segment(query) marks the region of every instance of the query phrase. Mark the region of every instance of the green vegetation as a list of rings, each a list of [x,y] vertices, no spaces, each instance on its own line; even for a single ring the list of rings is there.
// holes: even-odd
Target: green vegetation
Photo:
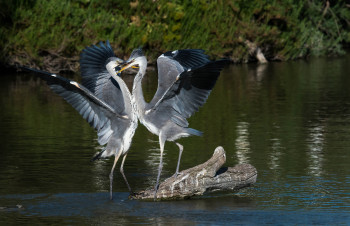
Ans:
[[[150,60],[155,60],[158,55],[164,51],[182,48],[198,48],[205,49],[210,56],[217,57],[229,57],[236,62],[248,62],[251,58],[247,41],[255,44],[260,47],[264,55],[271,60],[283,60],[294,59],[311,55],[319,55],[342,54],[346,45],[350,43],[350,6],[343,1],[315,0],[302,1],[292,0],[271,0],[267,1],[253,0],[236,0],[206,1],[202,0],[169,2],[164,0],[135,2],[121,1],[83,0],[70,1],[66,0],[13,0],[0,3],[0,21],[2,25],[0,32],[1,61],[11,65],[17,63],[44,67],[50,64],[54,67],[76,70],[80,51],[86,46],[108,39],[114,48],[118,56],[128,56],[133,48],[143,46],[147,55]]]

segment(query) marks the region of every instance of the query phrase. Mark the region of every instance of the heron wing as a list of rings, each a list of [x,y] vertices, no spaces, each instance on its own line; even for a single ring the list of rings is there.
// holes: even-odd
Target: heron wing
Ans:
[[[97,97],[85,87],[75,82],[55,74],[30,68],[23,68],[25,69],[34,72],[38,73],[43,80],[45,80],[52,90],[63,98],[76,109],[83,118],[94,128],[98,131],[98,142],[102,145],[106,144],[109,140],[113,132],[111,126],[111,122],[110,118],[117,117],[121,120],[126,120],[125,115],[121,115],[116,112],[113,108],[103,101]]]
[[[125,110],[125,102],[123,98],[127,98],[127,96],[123,95],[119,84],[113,79],[111,79],[111,76],[107,70],[106,67],[109,59],[113,58],[118,59],[115,55],[111,46],[108,40],[107,40],[105,45],[103,42],[99,42],[99,46],[94,45],[84,48],[80,56],[80,67],[82,79],[82,85],[84,86],[97,96],[100,99],[121,113]]]
[[[182,50],[169,51],[163,54],[157,59],[158,75],[158,87],[156,92],[151,102],[150,101],[150,106],[154,106],[155,103],[157,103],[173,84],[181,73],[186,70],[196,68],[210,62],[207,55],[205,54],[203,50],[197,49],[186,49]]]
[[[227,60],[220,60],[218,61],[210,62],[202,66],[192,70],[183,71],[167,90],[164,94],[158,101],[151,110],[155,110],[159,108],[166,108],[170,113],[172,121],[176,123],[181,126],[187,127],[188,123],[186,119],[188,118],[202,106],[206,101],[220,74],[220,72],[223,68],[228,62]]]

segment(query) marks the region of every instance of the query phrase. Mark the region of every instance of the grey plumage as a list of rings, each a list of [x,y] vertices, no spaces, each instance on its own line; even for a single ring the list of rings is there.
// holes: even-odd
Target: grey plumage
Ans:
[[[155,189],[155,199],[158,187],[159,179],[162,168],[162,159],[165,141],[174,141],[180,138],[194,135],[201,136],[202,132],[188,127],[189,124],[187,120],[194,113],[206,102],[211,90],[214,86],[221,70],[228,61],[226,60],[210,61],[207,55],[205,55],[203,50],[193,49],[170,51],[163,54],[157,59],[158,75],[158,88],[153,98],[150,103],[146,103],[143,96],[141,82],[146,70],[147,64],[146,58],[142,53],[141,49],[135,49],[128,61],[123,64],[119,72],[136,65],[140,67],[139,71],[135,77],[133,87],[133,96],[135,99],[135,108],[141,123],[145,125],[151,132],[159,136],[160,149],[161,154],[156,186]],[[180,160],[183,147],[179,143],[175,143],[179,146],[179,157],[175,177],[178,173]]]
[[[116,73],[115,68],[124,61],[116,57],[108,41],[105,44],[101,41],[99,46],[93,45],[84,49],[80,56],[80,61],[82,81],[82,85],[57,75],[47,72],[29,68],[23,68],[38,74],[50,87],[54,92],[61,96],[79,112],[79,113],[97,132],[99,145],[106,145],[105,149],[95,156],[92,160],[108,157],[114,155],[115,159],[110,175],[110,196],[112,199],[112,190],[113,174],[115,166],[120,156],[124,155],[120,170],[127,185],[130,192],[132,192],[123,171],[123,165],[135,131],[137,127],[137,115],[132,111],[131,94],[123,80]]]
[[[103,42],[100,42],[100,47],[93,45],[84,49],[80,55],[80,68],[82,79],[82,84],[99,98],[107,103],[121,114],[126,113],[123,111],[131,111],[130,105],[126,110],[125,105],[121,88],[119,84],[115,80],[111,79],[111,76],[106,67],[109,62],[114,61],[121,63],[124,61],[116,57],[108,41],[107,41],[105,46]]]

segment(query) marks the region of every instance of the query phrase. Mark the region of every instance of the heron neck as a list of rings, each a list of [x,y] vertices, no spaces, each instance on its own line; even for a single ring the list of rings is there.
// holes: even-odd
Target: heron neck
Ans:
[[[146,103],[144,97],[142,87],[142,80],[145,74],[147,66],[147,63],[146,59],[144,64],[140,64],[140,68],[134,79],[132,94],[133,98],[134,98],[134,102],[136,105],[136,109],[139,114],[137,115],[142,115],[142,111],[143,113],[146,106]]]
[[[127,112],[131,112],[133,110],[130,108],[132,105],[131,101],[132,97],[132,96],[127,86],[123,80],[114,72],[111,73],[112,76],[117,82],[118,83],[123,94],[123,97],[125,104],[126,102],[125,107],[127,111]]]

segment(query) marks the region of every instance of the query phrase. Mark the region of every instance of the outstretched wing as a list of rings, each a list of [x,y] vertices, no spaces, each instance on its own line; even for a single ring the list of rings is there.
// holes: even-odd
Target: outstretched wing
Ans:
[[[112,80],[110,75],[106,68],[107,63],[111,60],[114,60],[122,63],[124,61],[116,57],[110,44],[108,40],[107,40],[105,45],[103,42],[99,42],[99,46],[94,45],[84,48],[80,56],[80,67],[82,79],[82,84],[99,98],[116,110],[122,115],[125,110],[125,102],[123,98],[128,98],[124,95],[123,97],[120,85],[113,78]]]
[[[81,116],[94,128],[98,131],[98,142],[102,145],[106,144],[109,140],[113,132],[111,125],[111,117],[119,117],[119,120],[127,120],[127,116],[118,114],[112,107],[97,97],[87,89],[83,86],[75,82],[57,75],[47,72],[35,69],[22,67],[23,69],[37,73],[43,80],[45,80],[52,90],[56,93],[62,97],[78,111]]]
[[[188,125],[187,119],[203,105],[206,101],[220,74],[220,72],[229,61],[227,60],[220,60],[218,61],[210,62],[202,66],[195,69],[189,69],[181,73],[177,78],[170,86],[164,94],[158,101],[151,110],[156,110],[159,108],[167,109],[171,116],[172,121],[183,127],[187,127]]]
[[[158,75],[158,87],[156,92],[149,106],[154,106],[162,97],[172,85],[176,80],[179,75],[183,72],[189,69],[194,69],[204,65],[210,62],[207,55],[205,54],[203,50],[197,49],[186,49],[182,50],[169,51],[163,54],[157,59]]]

